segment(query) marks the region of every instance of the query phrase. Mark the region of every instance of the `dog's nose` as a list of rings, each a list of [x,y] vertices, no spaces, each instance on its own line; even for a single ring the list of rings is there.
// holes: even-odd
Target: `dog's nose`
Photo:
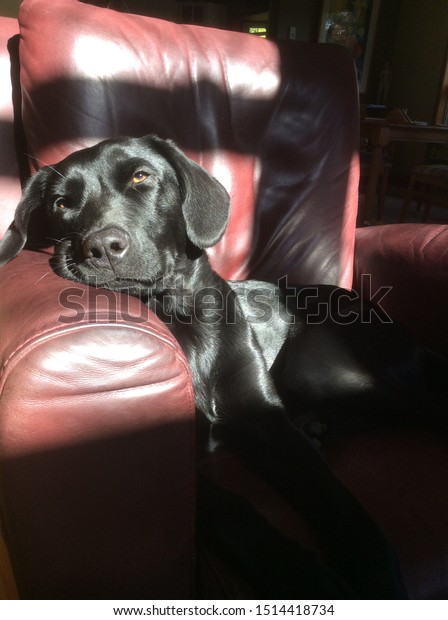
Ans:
[[[90,259],[97,267],[103,267],[110,268],[122,260],[129,248],[130,240],[129,234],[119,228],[107,228],[89,235],[84,241],[82,245],[83,254],[86,259]]]

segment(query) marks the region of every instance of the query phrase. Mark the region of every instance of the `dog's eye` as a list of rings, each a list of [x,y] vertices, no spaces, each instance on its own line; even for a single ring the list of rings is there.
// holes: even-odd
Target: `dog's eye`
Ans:
[[[54,205],[59,209],[66,209],[68,205],[67,202],[67,201],[64,197],[60,197],[56,199]]]
[[[135,173],[132,178],[132,183],[134,184],[138,184],[144,182],[149,176],[149,174],[145,172],[140,170]]]

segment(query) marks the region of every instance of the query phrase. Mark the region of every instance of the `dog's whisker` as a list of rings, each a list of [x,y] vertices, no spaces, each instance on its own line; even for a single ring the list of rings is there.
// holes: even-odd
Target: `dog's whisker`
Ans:
[[[61,243],[70,239],[77,235],[81,237],[82,239],[82,234],[77,232],[71,232],[65,236],[60,238],[47,237],[48,240],[57,243]]]
[[[36,157],[31,155],[32,154],[25,153],[26,156],[36,161],[44,166],[49,168],[57,174],[62,178],[65,179],[65,176],[61,173],[53,166]]]
[[[53,272],[52,270],[48,270],[39,278],[34,283],[34,285],[38,285],[42,280],[50,274],[54,273]]]

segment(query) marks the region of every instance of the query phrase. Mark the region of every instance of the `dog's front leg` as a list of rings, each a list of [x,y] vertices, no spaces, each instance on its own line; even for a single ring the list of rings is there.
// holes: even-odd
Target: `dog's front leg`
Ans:
[[[395,555],[381,530],[352,494],[338,481],[321,457],[305,438],[281,418],[267,423],[268,415],[262,423],[249,424],[247,420],[224,431],[226,444],[237,452],[249,466],[255,469],[289,500],[309,521],[324,539],[331,565],[347,582],[360,598],[394,599],[406,597]]]
[[[237,494],[232,493],[210,481],[207,477],[200,474],[198,481],[198,502],[197,509],[198,537],[201,547],[207,552],[217,553],[251,587],[254,596],[266,599],[354,599],[355,595],[351,588],[315,554],[276,529],[247,501]]]

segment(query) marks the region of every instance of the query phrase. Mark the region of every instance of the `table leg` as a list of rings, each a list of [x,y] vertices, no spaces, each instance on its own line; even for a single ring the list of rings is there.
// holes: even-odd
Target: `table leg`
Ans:
[[[373,152],[372,161],[369,170],[366,191],[362,222],[363,225],[367,225],[371,224],[373,206],[377,192],[379,176],[381,172],[383,156],[383,149],[381,145],[375,145]]]

